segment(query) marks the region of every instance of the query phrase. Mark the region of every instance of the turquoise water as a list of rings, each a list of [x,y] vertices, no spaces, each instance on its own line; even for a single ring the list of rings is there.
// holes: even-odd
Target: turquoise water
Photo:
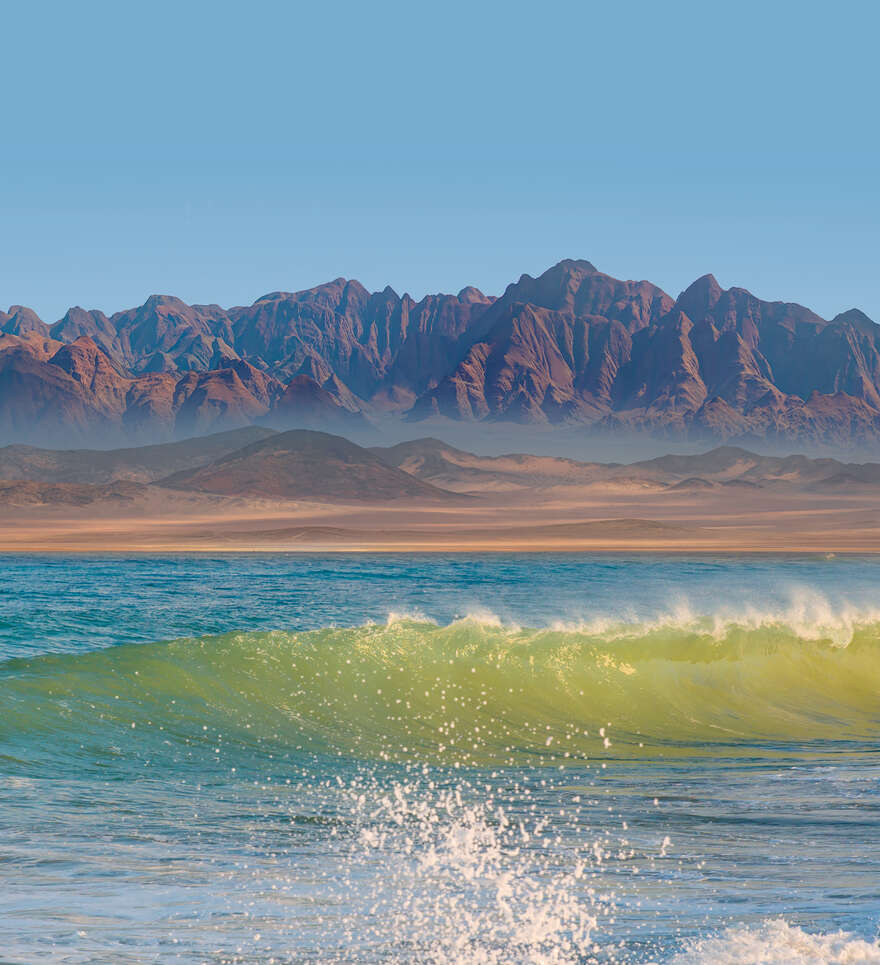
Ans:
[[[880,962],[880,561],[868,558],[634,558],[539,555],[506,556],[0,557],[0,962],[57,962],[792,963]]]

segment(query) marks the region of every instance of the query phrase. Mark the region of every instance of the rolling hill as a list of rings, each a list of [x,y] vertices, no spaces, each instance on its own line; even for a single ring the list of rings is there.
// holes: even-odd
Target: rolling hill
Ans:
[[[15,445],[0,448],[0,479],[7,480],[90,485],[103,485],[120,481],[148,483],[180,471],[204,465],[228,453],[273,435],[272,429],[251,427],[165,444],[110,450],[91,450],[87,449],[57,450]]]
[[[159,481],[159,485],[169,488],[233,496],[330,501],[446,500],[460,498],[385,462],[372,452],[338,436],[309,430],[291,430],[259,441],[221,457],[206,466],[181,472]]]

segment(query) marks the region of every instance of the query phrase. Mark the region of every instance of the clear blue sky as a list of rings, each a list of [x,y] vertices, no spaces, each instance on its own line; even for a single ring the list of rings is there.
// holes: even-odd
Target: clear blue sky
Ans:
[[[496,294],[523,272],[536,274],[563,257],[583,257],[616,276],[651,279],[674,295],[696,277],[712,270],[724,286],[744,285],[763,297],[801,301],[827,316],[856,305],[880,322],[880,86],[877,62],[880,4],[873,2],[579,2],[237,3],[53,3],[0,1],[3,43],[0,89],[0,305],[28,303],[51,323],[72,303],[111,311],[138,304],[154,291],[226,305],[249,303],[268,290],[304,288],[340,275],[415,295],[473,285]]]

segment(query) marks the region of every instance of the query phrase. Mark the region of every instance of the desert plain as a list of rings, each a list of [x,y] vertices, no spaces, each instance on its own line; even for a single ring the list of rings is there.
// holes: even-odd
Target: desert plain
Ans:
[[[699,455],[668,456],[627,465],[594,463],[531,455],[481,456],[459,450],[437,439],[422,439],[390,447],[364,448],[337,436],[303,430],[284,433],[245,429],[199,440],[130,450],[59,452],[12,445],[0,451],[0,552],[377,552],[519,552],[523,551],[816,553],[873,552],[880,550],[880,466],[870,463],[845,463],[830,459],[760,456],[741,448],[721,447]]]

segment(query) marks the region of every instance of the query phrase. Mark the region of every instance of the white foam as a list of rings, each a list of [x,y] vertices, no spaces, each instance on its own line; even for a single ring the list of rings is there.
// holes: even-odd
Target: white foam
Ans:
[[[520,629],[519,625],[514,623],[505,623],[497,614],[490,610],[481,608],[476,608],[468,611],[464,617],[458,620],[454,621],[453,625],[460,624],[475,624],[486,627],[496,629],[504,629],[512,632],[516,632]]]
[[[387,615],[385,626],[390,627],[399,624],[412,624],[410,623],[422,624],[437,625],[437,621],[429,617],[421,611],[417,610],[402,610],[398,611],[392,610]]]
[[[821,593],[808,588],[795,586],[790,588],[787,601],[778,605],[761,607],[748,604],[721,604],[712,612],[700,612],[686,597],[680,597],[667,608],[648,615],[631,612],[619,612],[615,615],[597,614],[589,619],[575,620],[558,619],[548,622],[547,627],[550,631],[602,637],[608,641],[664,631],[679,631],[709,636],[721,640],[736,629],[751,631],[782,627],[804,640],[816,641],[828,640],[838,647],[848,646],[859,629],[880,623],[880,608],[856,604],[845,600],[834,603]],[[493,614],[479,620],[490,626],[503,626]],[[504,626],[513,631],[519,627]]]
[[[880,964],[880,944],[862,939],[842,931],[824,934],[812,934],[781,919],[773,919],[753,928],[739,927],[729,928],[718,936],[693,941],[686,949],[671,960],[670,965],[867,965]]]
[[[847,647],[860,629],[880,623],[880,608],[845,600],[833,601],[820,592],[807,587],[794,585],[789,587],[787,600],[776,605],[757,606],[742,602],[722,603],[709,611],[699,609],[684,595],[679,595],[665,608],[648,613],[618,607],[614,613],[596,613],[588,618],[576,619],[556,618],[532,629],[600,637],[608,641],[656,632],[677,631],[709,636],[720,641],[735,630],[754,631],[773,628],[787,630],[804,640],[814,641],[827,640],[839,647]],[[446,626],[474,626],[516,634],[523,630],[522,623],[503,619],[489,608],[474,607]],[[436,620],[419,610],[391,610],[387,616],[385,626],[411,623],[441,626]],[[368,619],[364,626],[382,625]]]

